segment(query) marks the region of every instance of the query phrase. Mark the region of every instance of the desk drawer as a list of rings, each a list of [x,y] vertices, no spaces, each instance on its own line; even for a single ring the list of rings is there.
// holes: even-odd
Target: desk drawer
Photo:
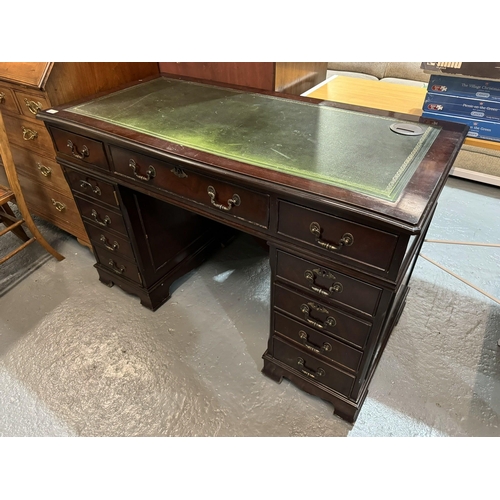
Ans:
[[[225,214],[262,227],[267,229],[269,222],[269,196],[264,194],[249,190],[240,186],[217,180],[207,176],[201,175],[169,163],[120,148],[111,146],[111,154],[116,172],[138,182],[150,185],[177,195]]]
[[[50,128],[57,151],[73,160],[77,160],[87,165],[91,165],[104,170],[109,170],[108,164],[103,144],[99,141],[73,133],[52,127]]]
[[[5,115],[4,120],[9,140],[13,144],[38,152],[45,153],[46,155],[53,156],[53,145],[49,133],[42,122],[37,122],[28,118],[16,117]]]
[[[320,300],[346,305],[367,314],[374,315],[382,293],[382,289],[348,276],[335,270],[316,265],[311,262],[284,252],[277,249],[277,262],[276,271],[277,277],[305,289]]]
[[[349,396],[355,379],[355,377],[344,372],[321,360],[297,348],[291,346],[277,337],[273,337],[273,354],[275,358],[284,363],[293,369],[342,394],[347,397]]]
[[[98,262],[107,269],[111,271],[118,276],[127,278],[141,285],[142,283],[138,267],[133,263],[125,259],[120,256],[99,247],[94,247]]]
[[[0,112],[5,111],[14,114],[20,114],[17,106],[15,97],[13,91],[9,88],[0,83]]]
[[[386,232],[331,215],[283,201],[279,201],[279,215],[278,232],[283,235],[292,238],[324,252],[331,256],[348,259],[352,261],[356,261],[383,271],[388,271],[395,251],[398,240],[397,235]]]
[[[357,371],[363,354],[362,351],[356,349],[344,343],[306,326],[279,313],[275,313],[274,318],[274,331],[299,344],[312,353],[323,356],[353,371]]]
[[[299,294],[284,287],[279,284],[274,284],[274,308],[290,315],[305,325],[327,334],[349,342],[362,349],[364,348],[372,327],[371,323],[367,322],[346,314],[330,306],[313,300],[301,294]]]
[[[102,228],[99,228],[89,223],[85,223],[85,227],[88,235],[93,245],[107,250],[113,254],[133,260],[136,260],[130,242],[126,239]]]
[[[72,190],[76,193],[83,194],[98,201],[115,207],[119,205],[114,185],[96,178],[72,169],[68,167],[64,167],[69,184]]]
[[[97,227],[109,230],[115,231],[127,237],[128,235],[123,217],[122,215],[112,210],[110,210],[106,207],[83,199],[75,195],[75,200],[80,210],[82,217]]]

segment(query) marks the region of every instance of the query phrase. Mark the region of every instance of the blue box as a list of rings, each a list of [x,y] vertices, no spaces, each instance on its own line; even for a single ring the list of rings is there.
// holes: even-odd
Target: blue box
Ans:
[[[452,95],[460,97],[469,97],[494,101],[500,101],[500,82],[496,81],[454,77],[438,75],[431,75],[428,84],[428,92],[432,93]]]
[[[500,122],[491,122],[487,121],[470,119],[465,117],[461,117],[454,115],[443,115],[438,113],[424,112],[421,117],[465,124],[470,126],[467,136],[470,137],[500,142]]]
[[[450,115],[455,115],[487,121],[500,121],[500,101],[492,101],[438,94],[431,93],[427,93],[423,107],[423,111],[428,112]]]

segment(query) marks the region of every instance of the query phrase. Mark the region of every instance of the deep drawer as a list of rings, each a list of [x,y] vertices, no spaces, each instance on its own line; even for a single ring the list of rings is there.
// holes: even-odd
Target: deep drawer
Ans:
[[[323,267],[277,249],[277,263],[276,270],[277,276],[307,290],[319,299],[334,303],[346,305],[356,310],[369,314],[374,315],[383,289],[353,278],[329,268]]]
[[[306,325],[324,333],[349,342],[360,348],[364,348],[371,329],[371,323],[359,319],[342,312],[334,308],[287,289],[279,284],[274,284],[274,305],[275,309],[287,313]]]
[[[273,337],[273,354],[275,358],[289,366],[289,367],[326,386],[348,397],[351,391],[355,377],[337,369],[323,360],[315,357],[297,348],[293,347],[276,337]]]
[[[97,227],[115,231],[127,237],[128,236],[124,220],[122,215],[111,210],[104,206],[83,199],[75,195],[75,200],[80,210],[82,217]]]
[[[126,239],[102,228],[99,228],[89,223],[85,223],[85,227],[89,237],[93,245],[109,251],[114,254],[133,260],[135,259],[133,251],[130,242]]]
[[[29,117],[35,117],[38,111],[49,108],[50,105],[44,93],[40,92],[28,92],[20,90],[14,90],[15,94],[19,109],[20,109],[22,114]]]
[[[125,259],[118,255],[112,253],[99,247],[94,247],[98,262],[103,266],[114,273],[115,275],[127,278],[141,285],[142,283],[138,267],[133,263]]]
[[[4,111],[9,112],[15,114],[20,114],[17,106],[15,97],[11,89],[7,87],[0,83],[0,112]]]
[[[360,351],[342,342],[336,340],[312,328],[307,327],[279,313],[274,313],[274,331],[302,345],[304,348],[312,353],[323,356],[345,367],[354,371],[358,369],[363,353]]]
[[[107,159],[105,153],[103,144],[99,141],[54,127],[50,127],[57,151],[62,154],[73,160],[77,160],[89,165],[106,170],[109,170]]]
[[[269,196],[235,185],[204,176],[166,162],[120,148],[111,146],[110,148],[114,166],[116,172],[138,182],[153,186],[185,198],[208,208],[265,228],[269,226]]]
[[[49,134],[43,123],[32,120],[27,118],[5,115],[4,120],[9,140],[12,144],[27,148],[36,152],[44,153],[49,156],[53,156],[53,145]]]
[[[72,169],[68,167],[64,167],[69,184],[73,192],[83,194],[98,201],[115,207],[119,205],[114,185],[96,178]]]
[[[279,214],[278,233],[306,244],[331,256],[359,262],[382,271],[388,271],[391,263],[398,240],[397,235],[372,228],[344,219],[284,201],[279,201]]]

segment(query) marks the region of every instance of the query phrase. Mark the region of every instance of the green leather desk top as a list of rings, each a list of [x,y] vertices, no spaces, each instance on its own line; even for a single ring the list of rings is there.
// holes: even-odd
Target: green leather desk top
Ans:
[[[424,133],[415,136],[396,133],[389,127],[395,123],[405,123],[392,118],[345,110],[276,97],[161,77],[67,109],[70,112],[95,118],[188,147],[242,162],[341,187],[388,201],[395,201],[404,188],[439,133],[440,127],[418,124]]]

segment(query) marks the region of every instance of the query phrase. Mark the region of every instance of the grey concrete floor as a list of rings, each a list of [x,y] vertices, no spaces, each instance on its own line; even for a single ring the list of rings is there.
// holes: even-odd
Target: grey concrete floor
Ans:
[[[154,313],[141,306],[138,299],[115,287],[110,289],[99,282],[90,251],[78,244],[72,237],[37,218],[40,229],[53,246],[67,258],[59,263],[35,244],[0,267],[0,436],[328,436],[333,437],[404,436],[500,436],[500,305],[423,258],[417,261],[405,310],[388,343],[357,421],[353,426],[334,416],[330,404],[301,391],[285,380],[280,385],[261,374],[262,360],[268,337],[270,271],[265,250],[245,234],[175,284],[171,300]],[[500,189],[450,177],[443,193],[427,238],[500,244]],[[451,244],[425,243],[421,253],[495,297],[500,297],[500,248]],[[0,240],[2,251],[18,242],[9,235]]]

